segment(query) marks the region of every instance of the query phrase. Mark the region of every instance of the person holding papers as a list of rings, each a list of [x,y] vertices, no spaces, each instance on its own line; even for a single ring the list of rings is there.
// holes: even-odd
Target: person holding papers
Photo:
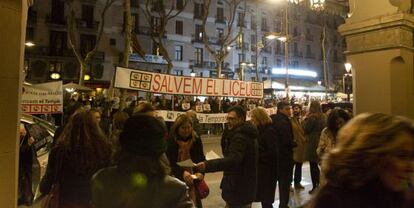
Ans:
[[[199,136],[193,129],[192,123],[192,119],[187,115],[180,115],[175,121],[171,129],[167,149],[167,156],[170,162],[171,168],[171,174],[177,178],[185,182],[190,189],[190,196],[193,201],[194,205],[198,208],[202,207],[201,199],[196,195],[194,187],[194,183],[195,183],[204,179],[204,175],[202,173],[193,171],[191,166],[196,166],[194,164],[205,160],[205,155],[204,155],[202,142]],[[176,163],[180,163],[181,167]]]

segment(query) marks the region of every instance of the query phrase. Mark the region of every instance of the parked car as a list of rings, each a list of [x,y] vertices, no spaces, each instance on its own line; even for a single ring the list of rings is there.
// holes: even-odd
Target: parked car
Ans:
[[[46,170],[48,159],[48,153],[52,147],[53,141],[53,137],[57,127],[53,124],[47,121],[32,115],[26,114],[22,114],[21,119],[20,117],[20,122],[23,123],[28,133],[33,137],[34,141],[33,146],[36,153],[39,164],[35,160],[32,166],[32,185],[33,193],[36,193],[41,178]]]

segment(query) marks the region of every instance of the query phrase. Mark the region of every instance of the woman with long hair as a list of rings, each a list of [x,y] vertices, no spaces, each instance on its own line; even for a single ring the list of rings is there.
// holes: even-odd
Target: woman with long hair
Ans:
[[[319,185],[320,170],[318,166],[319,158],[316,151],[319,143],[320,136],[322,131],[326,126],[326,115],[322,113],[321,108],[319,101],[312,101],[310,104],[309,111],[304,121],[303,126],[304,131],[306,140],[305,145],[305,154],[304,152],[305,161],[309,161],[310,165],[310,169],[312,184],[312,188],[309,192],[310,194],[314,192]]]
[[[167,156],[170,162],[172,171],[172,175],[181,180],[185,182],[190,188],[190,196],[197,208],[201,208],[202,206],[201,199],[196,195],[194,187],[194,182],[200,181],[204,179],[204,175],[199,172],[195,172],[190,168],[184,168],[177,165],[177,162],[184,161],[190,159],[195,163],[205,161],[205,155],[204,155],[202,142],[200,138],[194,130],[192,125],[193,125],[192,119],[187,115],[185,114],[178,117],[175,121],[171,129],[167,149]]]
[[[347,208],[351,207],[356,208],[396,208],[413,207],[413,204],[408,205],[405,197],[408,192],[413,193],[413,178],[414,168],[413,164],[414,156],[414,125],[412,121],[403,117],[388,115],[380,113],[371,114],[365,113],[357,116],[342,128],[338,134],[338,142],[335,148],[330,151],[322,162],[322,170],[327,184],[322,185],[318,192],[310,201],[306,208],[323,208],[328,207],[343,208]]]
[[[46,172],[40,184],[40,192],[46,194],[50,192],[52,185],[56,183],[60,184],[60,207],[65,208],[70,208],[74,207],[78,208],[87,208],[91,207],[90,200],[91,200],[90,181],[93,174],[98,170],[109,165],[111,153],[111,149],[96,119],[90,111],[80,110],[71,116],[68,122],[58,140],[56,146],[50,151],[48,164]]]
[[[351,117],[348,113],[341,109],[334,109],[328,114],[327,126],[322,130],[317,150],[317,155],[318,153],[319,158],[322,158],[324,154],[330,151],[336,145],[337,141],[337,134],[340,129],[341,128],[349,121]]]
[[[277,163],[276,140],[274,130],[272,126],[272,120],[266,111],[263,107],[256,107],[251,112],[251,122],[257,127],[259,134],[258,138],[259,150],[258,175],[258,185],[257,190],[259,190],[256,195],[256,201],[261,202],[263,208],[271,208],[274,201],[275,195],[276,186],[277,168]]]

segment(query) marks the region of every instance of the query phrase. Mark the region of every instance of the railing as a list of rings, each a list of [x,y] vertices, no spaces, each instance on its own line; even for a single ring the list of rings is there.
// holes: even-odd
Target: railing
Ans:
[[[216,16],[215,19],[215,23],[227,24],[226,23],[227,21],[226,17],[222,16]]]
[[[90,21],[82,19],[78,19],[80,18],[76,19],[77,25],[78,28],[91,29],[97,29],[99,25],[100,22],[98,21]]]
[[[46,18],[46,23],[52,26],[64,26],[66,25],[66,21],[64,17],[63,16],[59,17],[57,17],[53,18],[50,14],[47,14],[45,20]]]

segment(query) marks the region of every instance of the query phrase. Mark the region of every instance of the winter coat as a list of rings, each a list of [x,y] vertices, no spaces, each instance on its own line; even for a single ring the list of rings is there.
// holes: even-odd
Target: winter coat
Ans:
[[[257,137],[258,133],[256,128],[251,124],[246,122],[241,125],[230,130],[226,129],[222,136],[221,145],[224,157],[219,159],[210,160],[205,162],[206,172],[210,172],[223,171],[223,176],[220,187],[222,190],[222,198],[228,203],[234,205],[244,205],[252,203],[254,200],[256,195],[257,175],[258,149]]]
[[[100,162],[97,166],[95,170],[91,170],[86,173],[77,173],[76,169],[79,169],[79,167],[72,167],[69,156],[63,155],[61,147],[57,146],[53,148],[49,154],[48,163],[45,175],[43,177],[39,189],[42,194],[46,194],[50,192],[52,186],[55,182],[56,174],[58,174],[58,179],[60,186],[60,199],[61,203],[89,204],[91,199],[91,195],[90,182],[93,174],[101,168],[109,166],[110,160],[110,151],[107,151],[108,153],[105,160]],[[108,150],[110,148],[108,145]]]
[[[290,169],[293,164],[293,149],[296,145],[294,141],[292,125],[290,119],[285,115],[281,113],[276,114],[271,116],[274,130],[275,130],[277,142],[277,155],[278,171],[283,172],[287,169]]]
[[[305,141],[305,137],[303,128],[301,123],[299,119],[297,118],[292,118],[291,120],[293,133],[294,137],[294,141],[296,144],[297,146],[292,150],[294,151],[293,158],[295,162],[302,163],[304,160]]]
[[[374,181],[359,188],[354,189],[345,187],[336,187],[332,185],[328,184],[321,187],[321,188],[305,207],[306,208],[333,208],[331,207],[340,208],[408,208],[409,206],[404,203],[403,193],[394,192],[383,186],[381,182],[377,181]]]
[[[277,144],[276,135],[275,131],[271,124],[267,125],[258,127],[259,134],[258,139],[259,149],[259,153],[257,190],[256,201],[265,202],[274,202],[276,184],[277,170],[277,155],[276,148]]]
[[[179,147],[177,143],[174,138],[170,137],[168,141],[167,151],[166,153],[170,163],[171,169],[171,174],[177,178],[183,181],[184,181],[183,176],[184,168],[180,167],[177,165],[179,153]],[[196,136],[195,140],[192,145],[190,151],[190,156],[192,160],[196,164],[200,162],[205,161],[205,156],[203,152],[203,146],[200,137]]]
[[[317,114],[312,114],[305,119],[303,126],[306,139],[305,148],[305,156],[304,154],[305,161],[315,162],[319,162],[319,158],[316,152],[318,146],[321,133],[321,132],[326,126],[326,118],[325,114],[319,113],[315,113]]]
[[[317,153],[320,159],[326,153],[327,153],[332,149],[333,149],[336,143],[335,139],[331,131],[330,131],[327,127],[322,130],[319,143],[317,149]]]
[[[142,208],[146,207],[157,208],[192,208],[192,203],[188,194],[188,189],[185,184],[177,179],[170,176],[166,176],[163,178],[155,178],[146,180],[145,176],[139,174],[120,172],[116,166],[115,166],[107,168],[101,170],[95,174],[92,180],[92,200],[95,208],[113,208],[117,207],[130,208]]]

